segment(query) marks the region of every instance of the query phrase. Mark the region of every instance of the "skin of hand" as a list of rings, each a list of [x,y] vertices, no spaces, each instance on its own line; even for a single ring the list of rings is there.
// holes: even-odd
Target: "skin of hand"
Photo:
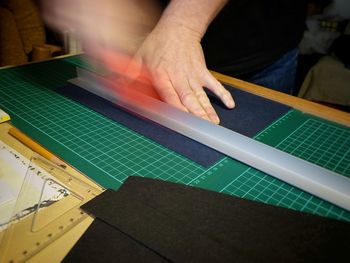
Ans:
[[[221,99],[228,108],[234,108],[234,102],[230,94],[211,74],[207,69],[200,41],[211,21],[225,4],[228,0],[172,0],[159,19],[161,13],[154,1],[130,0],[53,0],[44,2],[44,17],[51,26],[62,31],[72,28],[78,31],[86,53],[103,63],[112,72],[127,80],[123,82],[134,88],[148,90],[150,94],[154,94],[150,87],[153,86],[162,100],[182,110],[187,111],[215,123],[219,123],[219,119],[205,93],[203,87],[208,88]]]
[[[147,37],[136,54],[132,66],[132,70],[127,70],[127,74],[130,79],[138,79],[137,72],[148,72],[153,85],[162,100],[180,109],[188,112],[217,124],[220,121],[205,92],[203,87],[207,88],[217,95],[228,108],[232,108],[235,106],[234,101],[231,95],[212,75],[207,69],[200,41],[212,20],[227,2],[227,0],[172,0],[166,8],[156,26],[153,30]]]
[[[145,40],[135,56],[136,61],[145,65],[151,76],[152,82],[155,88],[162,100],[182,110],[187,111],[197,116],[217,124],[219,123],[219,119],[206,94],[203,87],[210,89],[215,94],[219,97],[228,108],[234,108],[234,102],[229,92],[212,75],[206,67],[205,60],[200,42],[201,38],[197,32],[175,21],[170,21],[165,24],[160,23],[156,27]]]
[[[73,29],[78,35],[84,47],[89,55],[99,58],[100,50],[112,50],[123,55],[133,55],[140,46],[144,39],[154,27],[162,13],[160,8],[155,0],[97,0],[44,0],[40,2],[43,17],[48,25],[57,30],[62,32]]]

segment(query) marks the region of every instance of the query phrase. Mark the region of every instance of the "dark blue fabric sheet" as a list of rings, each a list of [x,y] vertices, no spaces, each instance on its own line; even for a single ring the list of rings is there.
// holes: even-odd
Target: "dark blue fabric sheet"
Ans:
[[[205,167],[209,167],[224,157],[224,155],[212,149],[193,140],[147,120],[135,116],[117,107],[110,102],[84,90],[72,84],[58,88],[57,92],[82,104],[109,118],[114,120],[180,154],[192,160]],[[247,136],[252,137],[287,112],[290,108],[286,106],[234,88],[227,86],[226,87],[232,94],[235,100],[236,108],[232,110],[226,109],[222,103],[213,95],[208,93],[211,100],[221,120],[220,125]]]

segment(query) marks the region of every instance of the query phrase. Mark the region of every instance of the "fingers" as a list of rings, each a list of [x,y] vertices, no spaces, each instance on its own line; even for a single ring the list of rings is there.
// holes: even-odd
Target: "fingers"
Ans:
[[[210,121],[216,124],[219,124],[220,120],[207,95],[204,91],[202,87],[206,87],[209,89],[222,100],[225,105],[229,108],[233,108],[235,105],[234,101],[230,93],[224,88],[222,84],[213,77],[207,69],[206,72],[201,78],[196,79],[196,75],[197,76],[202,74],[194,74],[194,76],[189,77],[185,74],[173,74],[173,79],[172,84],[181,102],[192,114]]]
[[[158,93],[162,100],[172,105],[177,108],[186,112],[188,112],[187,108],[185,107],[181,101],[170,80],[168,76],[163,74],[158,74],[153,77],[153,82]]]
[[[207,120],[217,124],[219,123],[219,118],[216,113],[210,102],[199,81],[189,80],[188,81],[187,76],[181,74],[179,75],[174,75],[170,76],[162,72],[153,76],[153,82],[156,88],[158,93],[162,100],[184,111],[189,112],[199,117]]]
[[[198,82],[191,80],[193,81],[189,81],[189,86],[192,90],[198,106],[199,107],[201,108],[201,113],[204,114],[204,118],[216,124],[219,124],[220,120],[207,95],[204,91],[202,85]]]
[[[125,71],[125,77],[131,80],[133,80],[137,78],[141,75],[145,75],[144,70],[145,72],[143,64],[142,59],[137,53],[133,58],[128,64]]]
[[[223,103],[224,103],[226,107],[231,109],[235,107],[235,104],[233,99],[232,96],[229,91],[227,91],[219,81],[213,77],[213,75],[208,71],[207,70],[208,74],[207,73],[203,78],[204,84],[205,82],[205,87],[212,91],[216,96],[220,98]]]
[[[70,16],[65,15],[63,20],[62,17],[62,6],[65,5],[65,1],[59,5],[59,2],[56,0],[54,1],[41,1],[41,7],[43,11],[42,16],[46,23],[50,26],[57,30],[63,30],[61,31],[67,30],[71,28],[73,23],[73,22]]]
[[[172,79],[171,80],[174,88],[182,104],[187,108],[189,112],[199,117],[207,120],[210,121],[210,119],[208,115],[200,103],[188,79],[187,75],[183,74],[174,74]],[[197,93],[200,95],[198,91]]]

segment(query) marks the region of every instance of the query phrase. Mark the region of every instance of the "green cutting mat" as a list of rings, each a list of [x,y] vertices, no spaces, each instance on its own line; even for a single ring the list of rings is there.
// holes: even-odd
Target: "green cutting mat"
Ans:
[[[15,125],[61,157],[105,187],[117,188],[130,174],[166,180],[195,186],[297,210],[344,220],[350,221],[350,213],[328,203],[276,179],[229,158],[225,158],[207,169],[111,120],[93,111],[54,92],[54,88],[66,84],[66,80],[75,77],[75,66],[82,63],[78,57],[52,61],[13,68],[0,70],[0,107],[6,110],[11,116]],[[255,137],[258,140],[347,176],[350,176],[350,129],[292,110]]]

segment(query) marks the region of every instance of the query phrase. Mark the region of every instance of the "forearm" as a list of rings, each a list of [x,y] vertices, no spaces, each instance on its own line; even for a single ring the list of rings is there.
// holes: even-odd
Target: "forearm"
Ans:
[[[229,0],[171,0],[169,4],[165,10],[159,22],[159,26],[171,24],[175,23],[182,27],[186,28],[192,31],[200,38],[202,38],[206,31],[209,25],[215,17],[225,5]]]

